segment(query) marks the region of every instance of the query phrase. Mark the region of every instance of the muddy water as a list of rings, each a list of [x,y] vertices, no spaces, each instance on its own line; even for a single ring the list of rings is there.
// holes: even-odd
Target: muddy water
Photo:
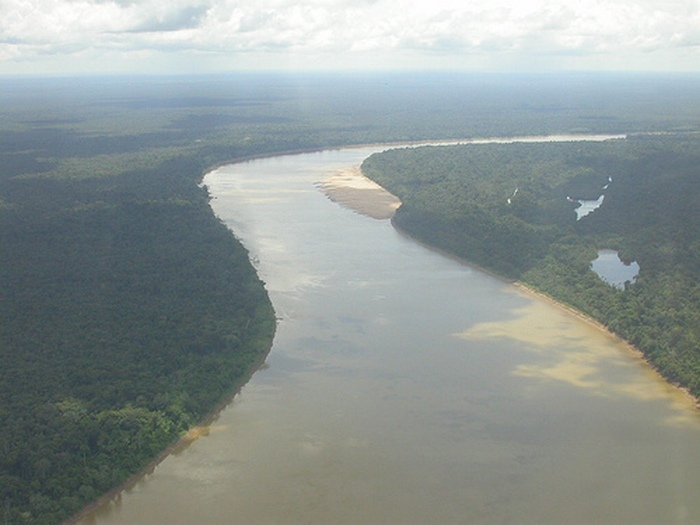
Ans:
[[[209,434],[162,463],[154,472],[80,525],[277,524],[485,524],[700,523],[700,420],[689,402],[646,369],[619,343],[574,316],[496,279],[426,249],[397,233],[388,222],[359,215],[330,201],[314,186],[333,170],[358,164],[374,150],[365,148],[281,157],[222,167],[206,177],[216,212],[244,241],[270,293],[280,321],[269,361],[211,427]]]

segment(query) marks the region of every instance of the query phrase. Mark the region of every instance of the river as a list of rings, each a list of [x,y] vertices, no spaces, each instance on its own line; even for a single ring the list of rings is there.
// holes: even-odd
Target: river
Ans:
[[[700,417],[688,399],[657,377],[620,342],[577,317],[500,280],[423,247],[394,230],[390,222],[360,215],[332,202],[315,187],[331,172],[357,164],[380,147],[364,147],[269,158],[221,167],[206,175],[214,210],[246,245],[281,319],[268,361],[210,427],[206,435],[162,462],[155,471],[83,521],[80,525],[277,524],[665,524],[700,523]]]

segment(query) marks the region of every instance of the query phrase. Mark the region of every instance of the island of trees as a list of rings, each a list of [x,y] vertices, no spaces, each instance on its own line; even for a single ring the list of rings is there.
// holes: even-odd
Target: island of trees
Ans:
[[[363,172],[399,197],[404,202],[393,219],[398,227],[420,240],[470,261],[495,273],[523,283],[585,313],[640,349],[652,365],[671,382],[687,389],[700,398],[700,134],[680,134],[642,135],[603,142],[527,143],[446,146],[386,151],[368,158],[362,165]],[[616,249],[624,262],[636,261],[641,269],[637,278],[619,287],[609,285],[590,268],[600,249]],[[596,200],[604,194],[601,206],[578,220],[575,210],[579,200]]]
[[[265,359],[275,328],[274,311],[244,248],[212,213],[206,188],[199,186],[206,170],[220,163],[264,155],[374,142],[565,133],[700,131],[700,79],[696,76],[593,75],[541,76],[406,74],[388,75],[236,75],[208,77],[0,79],[0,520],[2,524],[49,525],[60,522],[135,474],[233,394]],[[698,150],[694,135],[640,137],[604,145],[516,146],[395,152],[368,161],[364,169],[405,199],[396,222],[415,235],[509,277],[520,279],[594,316],[646,351],[668,377],[697,391],[698,289]],[[637,282],[621,292],[603,284],[587,267],[597,247],[613,247],[643,267]],[[613,178],[603,208],[578,223],[566,196],[592,196],[610,173]],[[508,206],[516,182],[519,191]]]

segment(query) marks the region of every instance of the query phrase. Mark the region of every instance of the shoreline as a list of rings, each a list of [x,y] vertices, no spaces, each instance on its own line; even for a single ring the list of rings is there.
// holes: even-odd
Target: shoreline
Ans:
[[[401,141],[356,143],[341,145],[330,145],[289,150],[273,151],[236,157],[215,163],[203,169],[200,178],[200,184],[207,174],[226,165],[237,164],[263,159],[329,151],[378,147],[390,149],[395,148],[407,148],[425,146],[434,146],[468,144],[527,142],[568,142],[622,140],[629,138],[633,133],[614,133],[604,134],[578,133],[568,133],[563,132],[547,135],[524,135],[481,137],[409,140]]]
[[[467,144],[526,142],[552,142],[620,140],[628,138],[629,134],[589,134],[562,133],[550,135],[525,135],[506,137],[473,137],[458,139],[429,139],[408,141],[376,142],[314,147],[292,150],[274,151],[238,157],[215,163],[203,169],[199,175],[198,185],[205,188],[204,179],[208,173],[227,165],[244,163],[260,159],[346,149],[359,149],[373,147],[390,149],[397,148]],[[105,493],[73,515],[56,525],[74,525],[96,512],[102,507],[112,503],[119,498],[120,494],[130,489],[156,470],[159,465],[171,455],[185,449],[199,438],[208,435],[208,426],[218,419],[224,409],[229,406],[256,372],[265,366],[265,361],[272,347],[272,339],[268,348],[259,358],[249,372],[234,385],[230,394],[225,396],[198,424],[191,428],[151,460],[137,473],[133,474],[117,486]],[[684,394],[700,409],[700,401],[684,389],[667,381],[644,357],[643,353],[593,319],[574,309],[521,283],[503,277],[487,269],[474,264],[462,258],[418,240],[396,226],[393,216],[401,201],[377,183],[365,176],[358,166],[354,168],[363,177],[377,187],[369,192],[391,196],[398,201],[390,215],[379,220],[389,219],[396,231],[427,248],[493,277],[551,302],[612,335],[624,344],[667,384]],[[336,199],[327,197],[340,205],[339,198],[336,193]],[[322,182],[316,185],[321,189]],[[366,192],[365,197],[370,195]]]
[[[366,176],[361,170],[359,166],[353,166],[333,172],[322,181],[316,183],[316,187],[332,201],[346,208],[378,220],[391,219],[402,203],[400,199]]]
[[[521,281],[510,279],[447,251],[436,247],[416,238],[395,223],[394,214],[401,204],[399,199],[363,173],[358,165],[334,172],[315,186],[332,201],[355,212],[378,219],[391,219],[392,227],[401,235],[429,250],[451,259],[500,281],[513,286],[525,295],[541,300],[567,313],[608,336],[624,347],[629,355],[649,369],[659,380],[680,393],[698,409],[700,409],[700,399],[692,395],[688,389],[667,380],[644,354],[641,350],[611,330],[606,325],[581,311],[546,294]],[[393,198],[390,210],[386,205],[386,199]]]
[[[513,281],[512,284],[524,294],[541,300],[561,310],[585,323],[603,333],[613,339],[619,344],[624,347],[627,353],[650,371],[661,381],[669,387],[681,394],[693,405],[695,409],[700,409],[700,398],[695,396],[685,387],[671,382],[661,374],[658,370],[642,351],[631,343],[613,331],[603,323],[568,304],[559,301],[553,297],[542,292],[520,281]]]
[[[392,227],[401,235],[429,250],[460,263],[506,284],[512,285],[522,293],[529,296],[543,301],[567,313],[610,337],[626,349],[627,353],[650,371],[661,381],[685,397],[696,409],[700,410],[700,397],[696,397],[685,387],[673,383],[663,376],[642,351],[631,343],[614,332],[603,323],[597,320],[572,306],[558,300],[521,281],[510,279],[491,270],[445,250],[429,244],[413,236],[409,232],[398,226],[392,215],[391,221]]]
[[[525,295],[542,300],[576,318],[608,336],[624,347],[629,355],[638,361],[668,386],[683,395],[696,409],[700,409],[700,399],[692,394],[688,389],[665,378],[641,350],[614,332],[603,323],[575,308],[552,297],[521,281],[513,280],[498,274],[493,271],[454,254],[418,239],[396,224],[394,214],[401,204],[400,199],[364,174],[359,166],[354,166],[331,173],[324,181],[315,184],[331,201],[356,212],[377,219],[390,219],[393,228],[401,235],[429,250],[456,261],[502,282],[512,285]],[[392,210],[386,209],[384,199],[392,198]]]
[[[642,351],[631,343],[614,332],[603,323],[577,309],[550,296],[523,282],[507,278],[490,270],[440,248],[435,247],[416,238],[396,224],[392,218],[391,225],[398,233],[428,249],[453,260],[502,282],[511,285],[523,294],[547,303],[576,318],[608,336],[624,347],[627,353],[656,376],[658,380],[682,395],[692,404],[695,409],[700,410],[700,398],[695,396],[685,387],[671,382],[663,376]]]
[[[272,347],[272,339],[269,348],[266,352],[261,353],[259,358],[255,361],[249,373],[243,376],[235,384],[231,393],[224,396],[202,420],[169,445],[150,461],[146,465],[142,470],[130,476],[120,484],[104,494],[72,516],[58,523],[57,525],[76,525],[82,520],[97,512],[102,508],[117,501],[122,493],[129,490],[155,471],[160,464],[170,456],[184,450],[197,440],[208,435],[210,425],[219,418],[223,410],[232,403],[235,398],[242,390],[256,372],[265,367],[265,362]]]

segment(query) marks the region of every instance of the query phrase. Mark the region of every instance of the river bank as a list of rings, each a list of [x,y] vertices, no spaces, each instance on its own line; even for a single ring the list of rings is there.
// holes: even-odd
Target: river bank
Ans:
[[[227,407],[241,391],[255,373],[265,366],[265,361],[272,346],[271,341],[267,352],[261,353],[258,358],[252,365],[247,374],[241,377],[232,387],[232,393],[226,396],[218,403],[211,410],[198,424],[192,427],[184,434],[163,450],[155,457],[139,472],[128,477],[124,482],[101,496],[92,503],[86,506],[74,515],[57,525],[75,525],[97,511],[104,506],[118,501],[122,493],[131,489],[149,475],[153,474],[159,465],[170,456],[183,450],[199,439],[209,434],[209,428],[219,417],[223,409]]]
[[[147,463],[141,471],[130,476],[119,485],[101,496],[96,500],[82,509],[78,513],[63,521],[58,525],[75,525],[101,508],[118,500],[122,493],[129,490],[155,471],[164,460],[189,446],[199,438],[208,434],[208,428],[220,415],[221,411],[231,403],[255,372],[263,367],[269,351],[262,354],[249,373],[234,385],[232,393],[223,399],[198,423]],[[377,184],[362,175],[358,166],[336,172],[327,180],[318,184],[319,188],[326,192],[330,199],[351,208],[356,207],[360,208],[359,212],[379,219],[390,218],[400,204],[399,200]],[[307,149],[249,156],[214,165],[205,171],[203,177],[208,173],[226,165],[243,163],[256,160],[282,156],[316,152],[318,149]],[[348,146],[351,148],[364,146]]]
[[[316,186],[331,200],[358,213],[377,219],[392,219],[401,203],[400,199],[366,176],[359,167],[351,167],[332,174]],[[692,394],[687,388],[671,382],[661,374],[650,359],[638,348],[615,333],[605,324],[566,304],[534,288],[523,282],[510,280],[488,269],[417,239],[400,227],[392,220],[392,226],[403,235],[431,250],[458,261],[502,281],[513,285],[526,294],[547,302],[590,325],[617,341],[637,360],[651,371],[662,381],[680,393],[697,408],[700,408],[700,399]]]
[[[652,373],[662,382],[679,393],[697,409],[700,409],[700,398],[696,397],[686,388],[671,382],[660,373],[654,365],[641,350],[628,341],[618,335],[603,323],[591,317],[571,306],[557,300],[553,297],[541,292],[525,283],[518,281],[513,281],[512,284],[524,293],[554,306],[570,315],[575,317],[584,322],[617,341],[631,356]]]
[[[319,189],[329,173],[358,163],[373,151],[343,151],[228,166],[207,177],[215,213],[242,239],[281,319],[267,368],[254,377],[234,406],[222,411],[214,432],[163,463],[154,474],[87,522],[94,525],[220,523],[424,523],[503,522],[544,523],[572,516],[571,523],[585,523],[602,514],[616,522],[659,523],[671,515],[667,457],[684,457],[683,465],[694,465],[697,424],[672,424],[681,412],[695,418],[689,405],[676,403],[677,396],[640,367],[615,342],[585,325],[462,263],[427,250],[386,221],[362,218],[332,203]],[[545,373],[582,355],[583,386]],[[605,493],[616,490],[615,500],[578,496],[593,483]],[[638,501],[639,484],[661,488],[652,498]],[[695,516],[695,500],[684,491],[679,497]],[[542,346],[531,345],[532,335],[548,337]],[[630,434],[649,447],[629,447]],[[535,327],[531,322],[533,311],[540,316]],[[602,382],[604,390],[588,388]]]
[[[361,214],[380,220],[392,218],[401,203],[400,199],[364,175],[358,166],[354,166],[333,173],[321,182],[317,183],[317,187],[332,201]]]
[[[400,199],[366,176],[359,167],[355,166],[332,173],[317,185],[318,189],[324,193],[330,200],[356,212],[379,220],[392,219],[401,203]],[[402,234],[425,247],[442,255],[456,260],[488,275],[513,285],[525,294],[547,302],[590,325],[617,341],[637,360],[651,371],[661,380],[679,392],[693,404],[696,408],[700,408],[700,399],[692,395],[688,389],[667,380],[641,350],[615,333],[603,323],[568,305],[520,281],[509,280],[488,269],[417,239],[400,227],[392,220],[392,226]]]

